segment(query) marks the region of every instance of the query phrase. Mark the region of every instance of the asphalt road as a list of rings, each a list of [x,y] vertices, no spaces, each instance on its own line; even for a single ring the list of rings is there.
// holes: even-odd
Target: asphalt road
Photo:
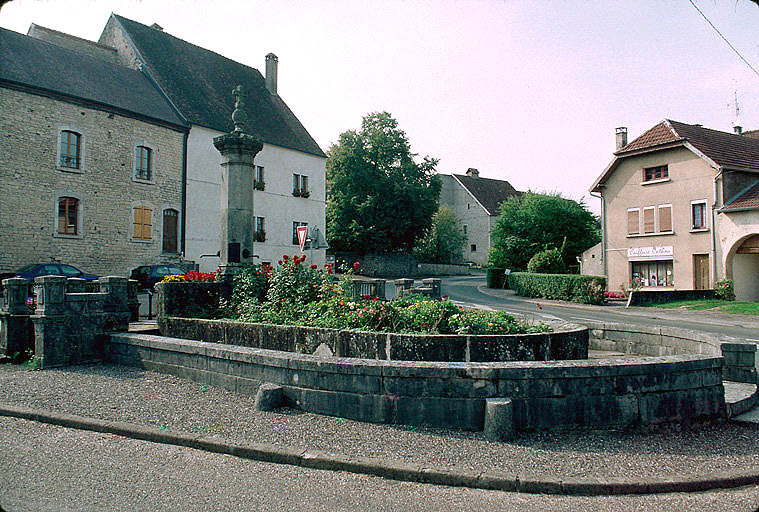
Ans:
[[[75,430],[18,419],[0,418],[0,506],[8,512],[35,511],[211,511],[215,510],[316,511],[522,511],[683,511],[688,510],[754,512],[759,504],[759,487],[752,487],[703,493],[613,497],[576,497],[533,495],[409,483],[347,473],[315,470],[252,461],[186,448],[121,438],[116,436]]]
[[[627,311],[620,307],[609,306],[595,307],[587,307],[580,305],[550,303],[541,300],[518,297],[505,290],[490,290],[485,287],[485,276],[447,277],[442,280],[442,293],[449,296],[451,300],[464,304],[518,313],[540,320],[549,321],[560,319],[580,323],[587,321],[628,323],[649,326],[669,326],[725,335],[741,337],[759,341],[759,329],[752,322],[756,325],[756,318],[731,315],[735,318],[716,318],[707,314],[700,315],[690,312],[680,314],[676,311],[663,311],[657,308],[637,308]]]

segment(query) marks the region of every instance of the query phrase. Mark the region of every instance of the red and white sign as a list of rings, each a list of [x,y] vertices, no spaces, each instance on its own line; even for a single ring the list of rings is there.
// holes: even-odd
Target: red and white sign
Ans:
[[[303,252],[304,245],[306,241],[308,228],[307,226],[298,226],[296,229],[299,244],[301,252]]]

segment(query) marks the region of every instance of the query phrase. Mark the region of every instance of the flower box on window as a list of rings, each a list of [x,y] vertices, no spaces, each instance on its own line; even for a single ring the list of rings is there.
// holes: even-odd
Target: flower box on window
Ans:
[[[254,181],[254,183],[253,187],[255,190],[264,191],[265,189],[265,182],[263,181]]]
[[[257,230],[255,234],[255,241],[258,242],[264,242],[266,239],[266,232],[263,230]]]

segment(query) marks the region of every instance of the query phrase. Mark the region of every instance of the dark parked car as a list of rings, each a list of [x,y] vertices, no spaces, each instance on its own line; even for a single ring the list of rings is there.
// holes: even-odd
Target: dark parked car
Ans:
[[[98,279],[100,276],[86,273],[70,265],[57,263],[44,263],[42,264],[30,264],[22,267],[11,273],[0,274],[0,279],[5,279],[13,277],[20,277],[25,279],[32,280],[36,277],[50,275],[80,278],[85,279],[89,281]]]
[[[138,280],[140,289],[153,289],[154,285],[168,275],[184,275],[185,271],[180,267],[172,265],[163,264],[161,265],[151,265],[141,266],[134,269],[131,274],[131,279]]]

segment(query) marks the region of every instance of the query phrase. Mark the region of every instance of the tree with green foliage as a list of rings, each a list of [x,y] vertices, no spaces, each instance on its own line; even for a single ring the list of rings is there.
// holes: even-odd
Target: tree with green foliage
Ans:
[[[351,130],[341,133],[338,143],[329,148],[327,163],[328,192],[326,209],[328,242],[334,250],[363,253],[378,252],[411,251],[417,241],[430,227],[432,218],[437,209],[441,184],[440,178],[435,174],[436,159],[425,156],[420,163],[416,162],[406,134],[398,128],[397,122],[387,111],[364,116],[360,131]]]
[[[492,243],[489,255],[490,265],[518,270],[526,269],[529,261],[536,253],[549,249],[560,249],[564,265],[568,268],[576,265],[576,256],[600,241],[600,228],[598,219],[587,208],[583,200],[579,202],[563,197],[559,194],[543,194],[527,192],[521,195],[513,197],[501,204],[498,219],[492,233]]]
[[[466,236],[453,211],[445,207],[441,207],[432,219],[432,224],[425,235],[419,241],[414,250],[414,254],[421,262],[447,264],[460,262],[462,258],[463,247],[466,240]]]
[[[538,252],[529,260],[527,267],[527,271],[533,273],[562,274],[566,272],[566,266],[563,260],[561,249],[553,248]]]

